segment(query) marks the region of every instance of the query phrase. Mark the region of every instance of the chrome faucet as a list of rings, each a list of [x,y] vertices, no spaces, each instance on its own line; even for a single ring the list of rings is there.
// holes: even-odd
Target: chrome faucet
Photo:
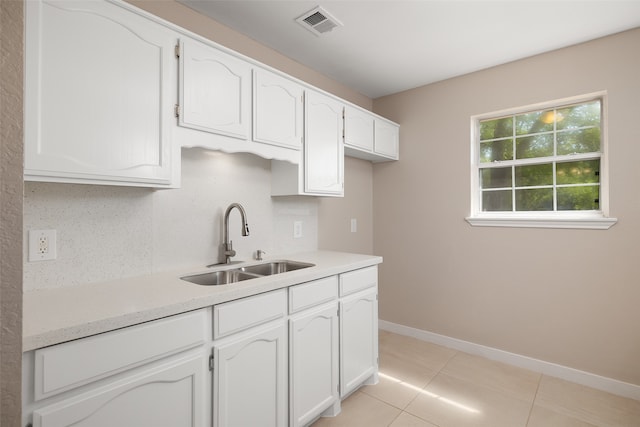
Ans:
[[[233,250],[232,243],[229,239],[229,218],[231,211],[236,207],[239,211],[241,216],[242,224],[242,231],[241,229],[242,236],[249,236],[249,230],[248,225],[246,219],[246,213],[243,207],[238,203],[232,203],[226,210],[224,216],[223,240],[223,244],[225,260],[224,262],[228,264],[231,262],[231,257],[236,256],[236,252],[237,251]]]

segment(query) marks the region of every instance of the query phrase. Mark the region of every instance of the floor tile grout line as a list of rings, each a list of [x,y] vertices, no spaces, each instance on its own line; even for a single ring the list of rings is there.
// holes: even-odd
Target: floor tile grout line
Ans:
[[[454,353],[447,360],[442,366],[439,370],[435,371],[434,375],[432,376],[424,387],[422,387],[422,390],[426,390],[426,389],[434,380],[441,372],[444,368],[460,351],[454,350]],[[406,410],[414,401],[420,397],[420,391],[414,397],[405,407],[402,411],[406,413],[422,420],[429,423],[438,426],[433,421],[425,419],[421,417]]]
[[[532,400],[531,405],[527,419],[525,426],[525,427],[529,425],[535,404],[542,380],[544,374],[540,374],[538,380],[536,391]]]

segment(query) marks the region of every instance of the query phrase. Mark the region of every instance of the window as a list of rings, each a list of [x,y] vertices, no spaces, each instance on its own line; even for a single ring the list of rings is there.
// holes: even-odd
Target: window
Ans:
[[[604,93],[511,111],[472,117],[472,214],[467,220],[473,225],[572,228],[610,228],[617,220],[607,217],[608,203],[603,112],[604,108]]]

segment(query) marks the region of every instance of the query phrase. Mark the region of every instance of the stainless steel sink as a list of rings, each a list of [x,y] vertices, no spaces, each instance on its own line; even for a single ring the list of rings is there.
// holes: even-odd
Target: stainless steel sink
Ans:
[[[282,261],[275,261],[262,264],[244,267],[240,268],[241,271],[264,276],[272,275],[297,270],[314,266],[314,264],[285,260],[284,260]]]
[[[258,276],[235,269],[233,270],[228,270],[218,271],[182,277],[181,279],[195,284],[208,286],[223,285],[260,277]]]
[[[234,283],[241,281],[288,272],[315,266],[315,264],[286,260],[279,260],[233,269],[228,269],[181,277],[181,279],[195,284],[208,286],[223,285]]]

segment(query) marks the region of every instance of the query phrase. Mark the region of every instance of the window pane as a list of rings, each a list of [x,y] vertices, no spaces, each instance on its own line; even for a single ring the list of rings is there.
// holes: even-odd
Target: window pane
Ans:
[[[506,118],[483,121],[480,122],[480,140],[486,140],[505,137],[511,136],[513,133],[513,117],[508,117]]]
[[[513,139],[506,139],[508,140],[503,140],[480,143],[480,163],[486,163],[495,161],[512,160],[513,158]]]
[[[558,110],[557,127],[558,130],[565,129],[574,129],[587,126],[599,126],[601,114],[600,111],[600,100],[588,103],[560,109]]]
[[[557,134],[557,147],[558,155],[562,155],[578,153],[584,153],[599,152],[601,140],[600,135],[600,128],[589,128],[579,130],[559,132]]]
[[[512,170],[510,166],[505,168],[499,168],[481,169],[481,188],[485,189],[488,188],[495,188],[512,187]]]
[[[556,165],[557,185],[570,184],[595,183],[600,183],[599,171],[600,169],[600,162],[599,158],[594,160],[590,160],[573,162],[559,163]]]
[[[516,139],[516,159],[553,156],[553,134],[543,134],[527,137],[521,137]]]
[[[516,190],[516,211],[553,211],[553,188],[543,188],[541,189],[530,189]]]
[[[519,135],[530,134],[548,131],[553,131],[553,119],[554,117],[553,110],[550,111],[544,111],[534,112],[516,116],[516,134]]]
[[[482,211],[512,211],[512,194],[511,190],[499,191],[484,191],[482,194]]]
[[[543,164],[541,165],[531,165],[515,167],[515,183],[516,187],[551,185],[553,184],[553,173],[552,164]]]
[[[557,198],[558,196],[557,206],[558,210],[599,210],[599,194],[600,186],[580,186],[578,187],[563,187],[557,189]]]

